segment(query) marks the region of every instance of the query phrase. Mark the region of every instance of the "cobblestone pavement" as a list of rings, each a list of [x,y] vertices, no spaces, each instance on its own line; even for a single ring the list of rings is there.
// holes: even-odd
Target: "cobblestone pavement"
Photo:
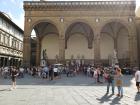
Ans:
[[[26,77],[22,79],[17,79],[17,89],[10,91],[10,79],[0,79],[0,105],[120,105],[140,105],[140,94],[135,93],[137,92],[135,85],[134,78],[131,77],[133,76],[124,76],[124,82],[125,80],[124,87],[124,97],[120,98],[115,95],[111,95],[111,93],[107,95],[105,94],[106,92],[106,84],[95,84],[92,78],[86,77],[82,75],[81,75],[74,77],[68,77],[68,78],[64,76],[63,75],[61,79],[53,80],[54,81],[45,80],[38,78],[34,78],[30,76],[26,75]],[[117,93],[117,87],[114,92]]]

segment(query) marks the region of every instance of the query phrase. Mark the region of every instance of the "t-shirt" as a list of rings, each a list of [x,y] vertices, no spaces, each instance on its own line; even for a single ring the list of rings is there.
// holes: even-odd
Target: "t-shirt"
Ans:
[[[54,68],[53,70],[54,72],[58,72],[58,68]]]
[[[17,73],[17,71],[13,71],[12,69],[11,75],[13,78],[16,77]]]
[[[136,82],[140,82],[140,71],[137,71],[135,74]]]
[[[114,79],[114,75],[110,73],[109,74],[107,78],[109,83],[113,83],[112,82]]]

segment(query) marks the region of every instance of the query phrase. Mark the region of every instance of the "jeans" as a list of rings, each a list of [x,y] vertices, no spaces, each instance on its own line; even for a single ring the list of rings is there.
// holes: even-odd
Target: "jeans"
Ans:
[[[121,86],[117,86],[118,90],[118,94],[124,95],[123,94],[123,87]]]
[[[115,86],[114,84],[114,80],[111,81],[113,82],[108,82],[107,87],[107,93],[109,93],[110,84],[112,87],[112,94],[114,94],[114,90]]]

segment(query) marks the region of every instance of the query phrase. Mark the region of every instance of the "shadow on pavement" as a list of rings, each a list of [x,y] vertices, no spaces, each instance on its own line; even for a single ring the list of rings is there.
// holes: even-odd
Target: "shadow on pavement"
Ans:
[[[137,93],[135,96],[135,101],[140,101],[140,93]]]
[[[111,105],[116,105],[121,104],[120,101],[122,98],[123,97],[115,97],[110,104]]]
[[[111,102],[110,105],[117,105],[122,103],[118,102],[123,98],[121,97],[115,97],[114,99],[110,99],[113,95],[114,94],[107,95],[109,94],[105,94],[105,95],[100,98],[101,99],[97,98],[97,99],[101,105],[102,104],[105,102],[109,102],[110,101]]]
[[[97,98],[97,100],[101,102],[98,103],[102,103],[107,102],[112,100],[110,99],[113,95],[114,94],[107,95],[109,94],[105,94],[105,95],[100,98],[101,99]]]
[[[6,89],[1,89],[0,91],[12,91],[8,88]]]

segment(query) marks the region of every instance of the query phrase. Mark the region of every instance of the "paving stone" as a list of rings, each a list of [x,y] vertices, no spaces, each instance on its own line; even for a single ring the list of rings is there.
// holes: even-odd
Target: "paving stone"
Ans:
[[[45,80],[37,78],[34,78],[28,75],[26,75],[26,77],[22,79],[17,79],[17,89],[10,91],[11,84],[10,86],[11,80],[9,79],[0,79],[0,105],[139,105],[140,101],[140,94],[136,94],[136,90],[134,78],[131,77],[133,76],[124,76],[124,96],[125,97],[121,98],[116,97],[116,95],[111,95],[111,88],[110,90],[110,94],[106,95],[105,96],[106,90],[106,83],[102,84],[94,84],[93,78],[85,77],[84,75],[80,75],[75,77],[69,77],[67,78],[64,74],[61,79],[53,80],[54,81]],[[117,88],[115,88],[115,94],[117,93]]]

